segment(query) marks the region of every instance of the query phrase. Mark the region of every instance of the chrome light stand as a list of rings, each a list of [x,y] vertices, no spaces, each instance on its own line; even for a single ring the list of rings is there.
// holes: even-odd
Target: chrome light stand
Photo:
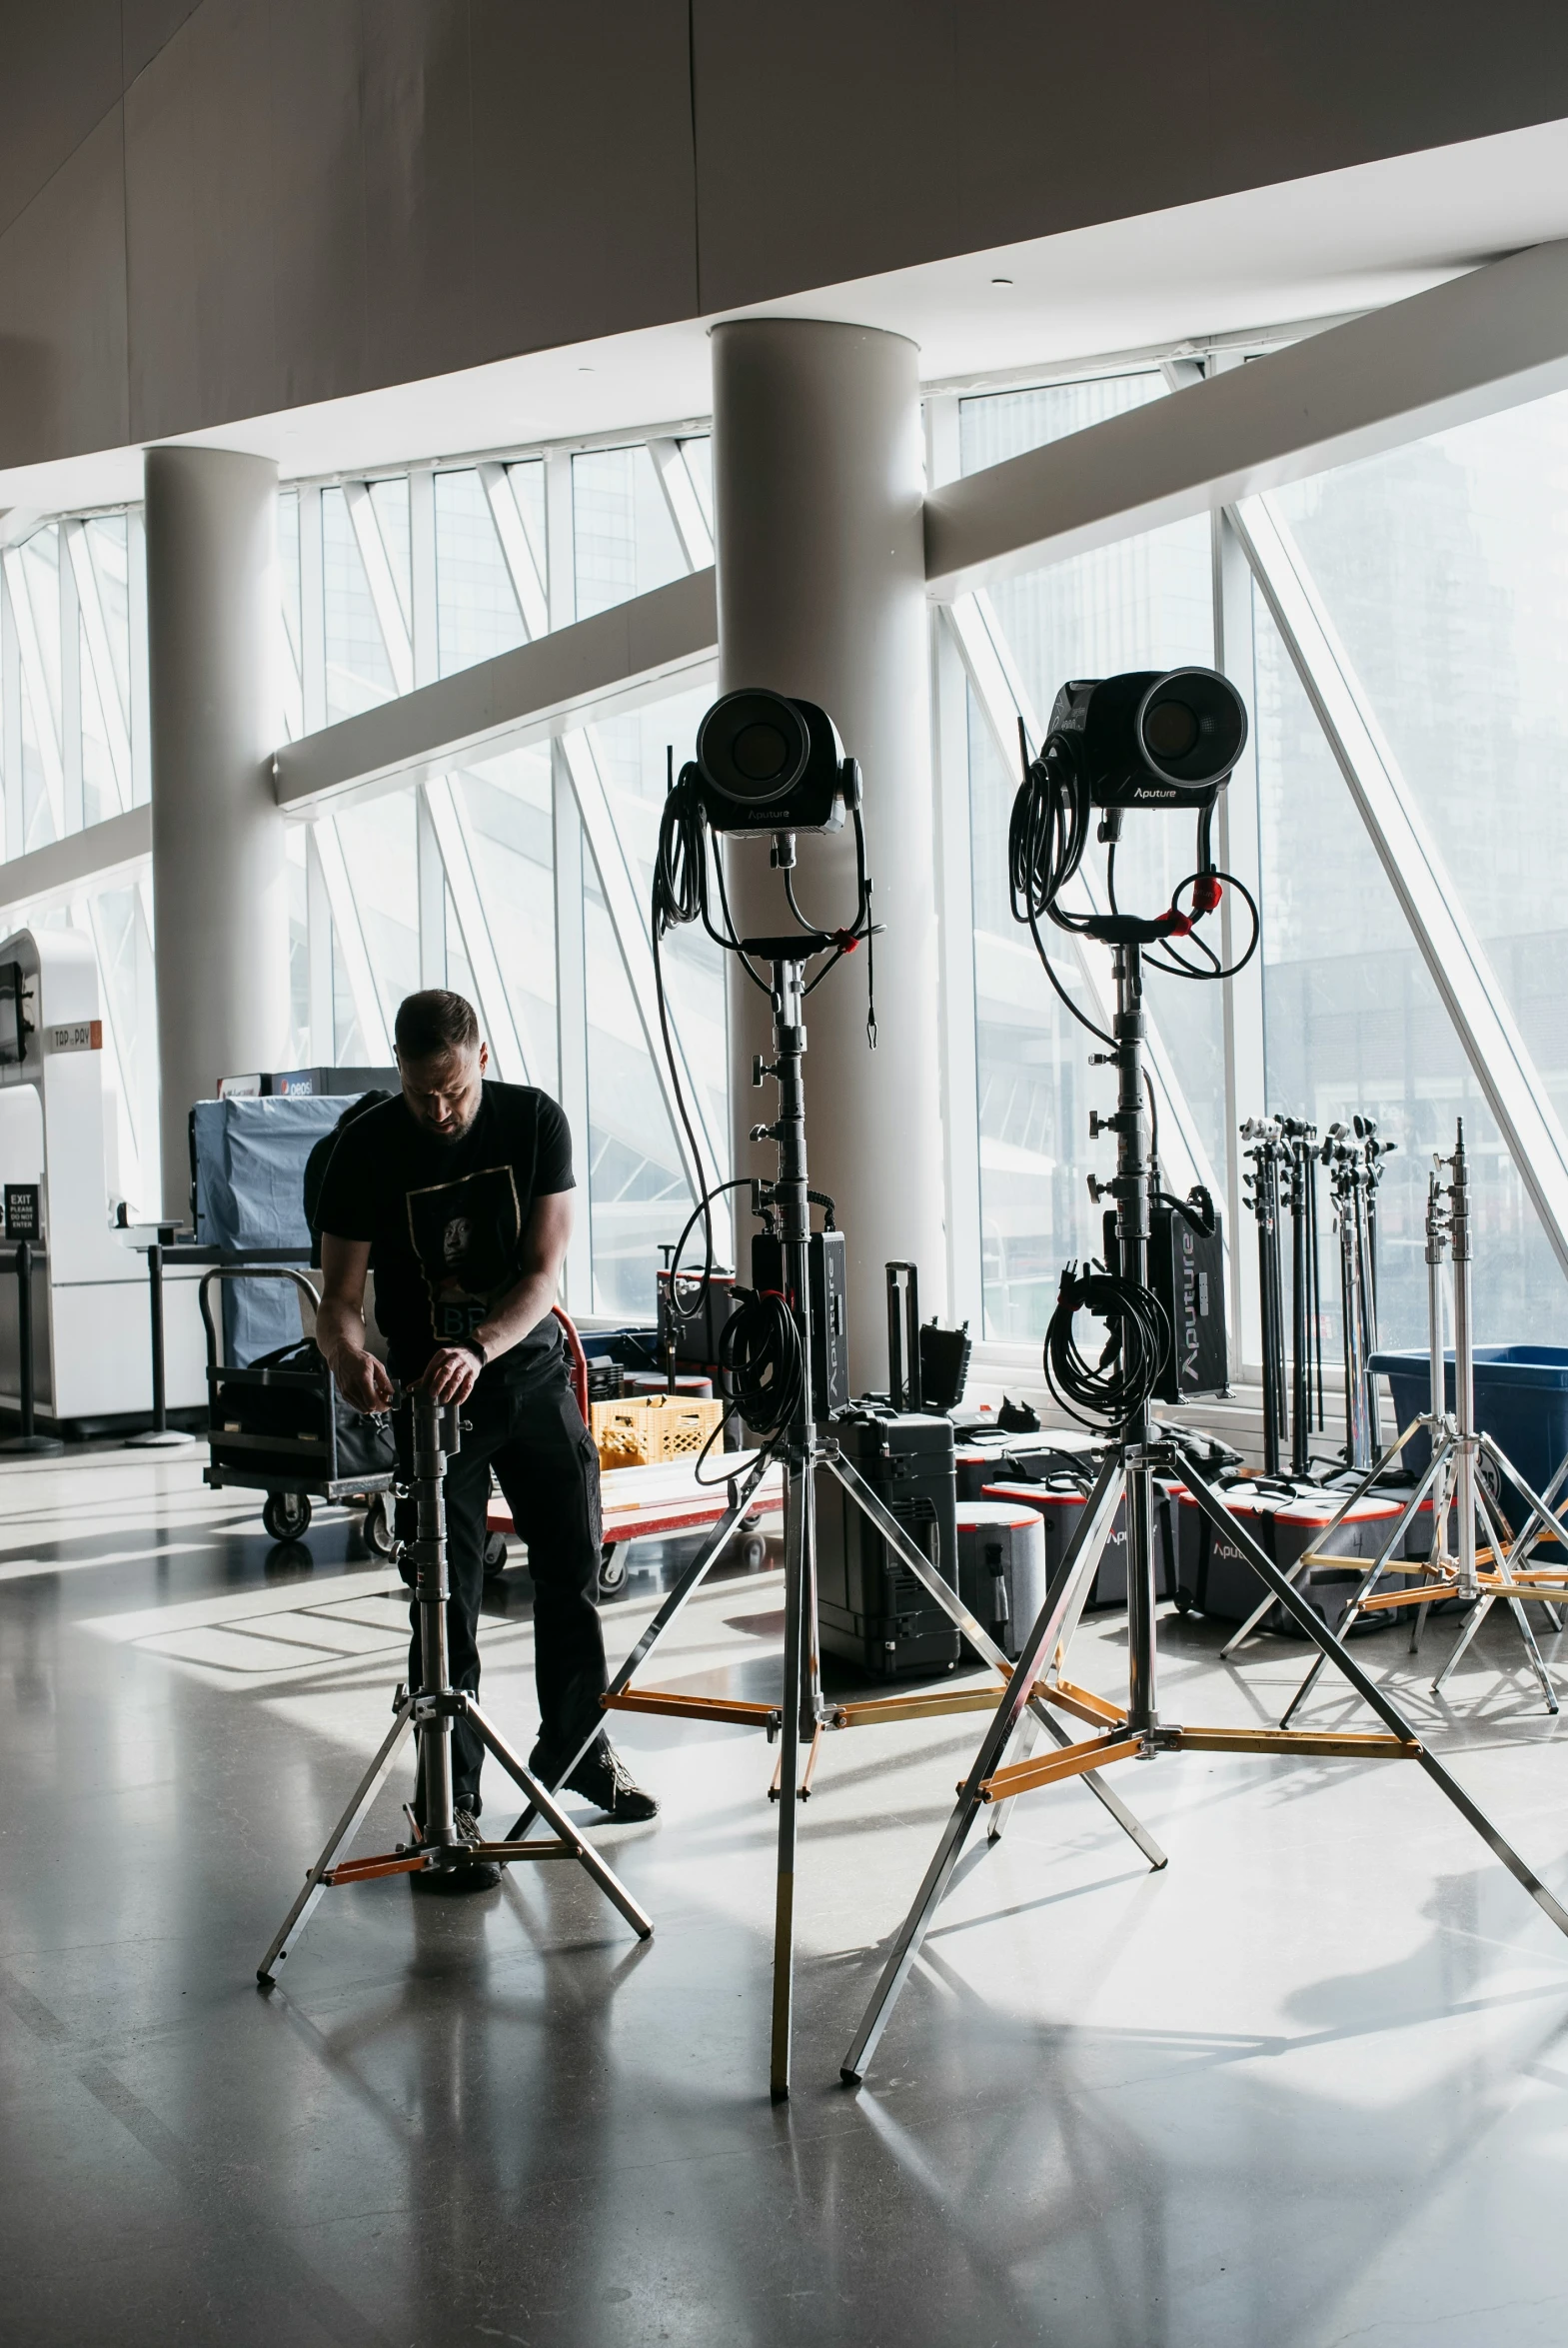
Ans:
[[[418,1514],[418,1535],[410,1546],[420,1618],[423,1683],[417,1694],[400,1685],[394,1700],[394,1722],[258,1967],[257,1978],[266,1987],[301,1935],[326,1889],[392,1875],[450,1871],[473,1861],[576,1860],[644,1940],[652,1935],[653,1923],[615,1874],[563,1813],[548,1790],[502,1737],[471,1694],[450,1684],[447,1632],[448,1573],[444,1481],[448,1460],[461,1446],[459,1407],[441,1404],[430,1394],[414,1392],[413,1485]],[[464,1717],[554,1830],[553,1839],[472,1843],[460,1839],[455,1820],[452,1765],[453,1723]],[[382,1787],[405,1737],[412,1731],[418,1740],[425,1813],[419,1841],[388,1852],[340,1859]]]
[[[856,2084],[864,2074],[980,1810],[1028,1790],[1120,1761],[1185,1750],[1416,1760],[1566,1936],[1568,1912],[1507,1842],[1241,1523],[1168,1441],[1153,1439],[1147,1401],[1132,1412],[1114,1443],[959,1793],[957,1801],[841,2066],[843,2080]],[[1156,1468],[1179,1477],[1209,1521],[1251,1564],[1270,1593],[1385,1724],[1381,1734],[1187,1726],[1161,1719],[1156,1704],[1155,1560],[1152,1536],[1152,1475]],[[1112,943],[1116,993],[1112,1059],[1118,1072],[1116,1199],[1119,1260],[1123,1276],[1147,1285],[1150,1194],[1141,946]],[[1125,1704],[1112,1703],[1066,1680],[1066,1653],[1123,1496],[1127,1502],[1128,1692]],[[1097,1733],[1041,1758],[1006,1761],[1007,1750],[1028,1706],[1040,1699],[1092,1725]]]
[[[797,1802],[808,1799],[823,1732],[966,1711],[995,1709],[1011,1667],[1004,1653],[837,1445],[813,1378],[803,1057],[806,1049],[804,956],[833,942],[805,937],[746,941],[746,951],[770,964],[774,1057],[754,1068],[754,1082],[778,1084],[778,1118],[755,1136],[777,1143],[778,1176],[756,1187],[754,1205],[779,1215],[789,1303],[806,1368],[796,1412],[782,1438],[752,1462],[731,1507],[664,1601],[600,1699],[605,1708],[761,1728],[781,1749],[771,1794],[779,1806],[770,2080],[775,2101],[789,2093],[791,2065]],[[820,1679],[817,1604],[815,1503],[817,1471],[833,1477],[886,1546],[996,1676],[984,1684],[834,1702],[824,1697]],[[784,1649],[782,1693],[776,1704],[634,1685],[637,1674],[721,1557],[776,1452],[784,1467]],[[1110,1788],[1090,1771],[1085,1783],[1155,1869],[1165,1864],[1165,1854]],[[1025,1694],[1021,1704],[1061,1746],[1071,1741],[1047,1707]],[[528,1854],[527,1834],[541,1805],[536,1799],[515,1824],[504,1850]],[[558,1771],[556,1784],[569,1779],[591,1738]]]
[[[1568,1475],[1566,1459],[1542,1496],[1535,1493],[1493,1438],[1475,1427],[1471,1221],[1467,1154],[1460,1120],[1451,1157],[1435,1157],[1429,1181],[1425,1229],[1429,1324],[1429,1407],[1407,1426],[1349,1493],[1313,1548],[1288,1569],[1291,1580],[1310,1564],[1330,1562],[1321,1552],[1350,1511],[1398,1461],[1406,1443],[1425,1430],[1431,1441],[1431,1456],[1407,1502],[1360,1581],[1340,1621],[1341,1637],[1359,1615],[1414,1608],[1411,1651],[1417,1651],[1427,1609],[1441,1598],[1453,1597],[1471,1607],[1464,1628],[1431,1686],[1441,1688],[1499,1597],[1509,1606],[1549,1714],[1559,1712],[1558,1698],[1525,1610],[1526,1600],[1546,1605],[1554,1629],[1562,1627],[1555,1604],[1568,1597],[1568,1562],[1537,1566],[1530,1561],[1542,1537],[1568,1545],[1568,1525],[1556,1512]],[[1451,1249],[1454,1347],[1454,1408],[1446,1408],[1442,1270]],[[1500,1493],[1505,1478],[1524,1494],[1528,1512],[1522,1532],[1515,1538],[1481,1467],[1489,1465]],[[1404,1560],[1398,1554],[1409,1526],[1429,1499],[1434,1533],[1429,1558]],[[1318,1656],[1280,1719],[1285,1727],[1309,1695],[1323,1667]],[[1265,1599],[1221,1651],[1229,1658],[1258,1626],[1271,1601]],[[1393,1590],[1378,1587],[1387,1574],[1416,1577],[1410,1585]]]

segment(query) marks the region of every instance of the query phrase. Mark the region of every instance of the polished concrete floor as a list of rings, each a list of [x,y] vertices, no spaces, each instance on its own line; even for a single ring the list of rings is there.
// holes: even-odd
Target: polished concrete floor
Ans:
[[[107,1451],[0,1468],[0,2338],[18,2343],[386,2344],[506,2341],[542,2348],[1056,2345],[1124,2348],[1495,2348],[1568,2336],[1568,1947],[1415,1768],[1177,1757],[1121,1770],[1118,1785],[1172,1853],[1154,1876],[1080,1786],[1020,1802],[1000,1849],[967,1861],[859,2093],[837,2078],[885,1939],[905,1910],[977,1733],[972,1715],[832,1738],[802,1820],[795,2094],[776,2109],[767,2095],[773,1818],[767,1748],[754,1734],[625,1717],[618,1738],[666,1804],[658,1826],[606,1831],[603,1843],[659,1924],[641,1948],[575,1868],[538,1868],[479,1902],[417,1901],[399,1879],[329,1894],[274,1994],[257,1991],[255,1962],[384,1724],[403,1634],[391,1577],[343,1515],[313,1529],[310,1552],[272,1548],[243,1495],[203,1493],[197,1457]],[[1423,1672],[1394,1631],[1362,1643],[1472,1790],[1560,1890],[1568,1887],[1567,1761],[1501,1628],[1433,1704],[1426,1682],[1451,1632],[1433,1625]],[[767,1688],[777,1667],[780,1581],[772,1572],[720,1582],[690,1608],[664,1679]],[[1231,1671],[1206,1625],[1164,1626],[1163,1703],[1176,1717],[1268,1721],[1301,1667],[1300,1649],[1269,1641]],[[515,1574],[487,1632],[486,1699],[520,1741],[533,1727],[528,1579]],[[1125,1666],[1121,1624],[1098,1618],[1076,1650],[1077,1675],[1112,1691]],[[643,1581],[606,1618],[623,1651],[653,1598]],[[370,1830],[396,1835],[398,1782]],[[1327,1687],[1313,1718],[1357,1716]]]

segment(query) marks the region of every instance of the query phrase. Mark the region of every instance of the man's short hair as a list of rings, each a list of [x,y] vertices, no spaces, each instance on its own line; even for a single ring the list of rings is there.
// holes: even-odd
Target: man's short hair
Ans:
[[[400,1061],[417,1063],[432,1058],[466,1053],[475,1049],[481,1040],[479,1022],[473,1006],[463,996],[449,990],[423,990],[404,999],[396,1015],[395,1042]]]

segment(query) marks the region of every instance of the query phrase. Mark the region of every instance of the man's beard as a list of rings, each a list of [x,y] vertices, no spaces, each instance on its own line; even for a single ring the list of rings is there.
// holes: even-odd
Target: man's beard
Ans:
[[[454,1148],[463,1142],[471,1134],[479,1112],[476,1105],[475,1112],[456,1130],[440,1130],[419,1117],[415,1121],[423,1135],[437,1147]]]

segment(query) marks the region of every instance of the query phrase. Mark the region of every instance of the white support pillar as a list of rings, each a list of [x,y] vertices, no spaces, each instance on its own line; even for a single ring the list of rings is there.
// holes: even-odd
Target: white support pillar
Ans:
[[[221,1076],[280,1066],[288,1031],[288,899],[284,822],[273,793],[269,756],[281,733],[275,670],[278,630],[277,469],[269,460],[227,451],[175,447],[151,449],[145,458],[155,929],[165,1212],[184,1216],[187,1205],[187,1118],[194,1101],[212,1095]]]
[[[760,686],[810,699],[826,708],[862,769],[875,918],[885,927],[875,943],[878,1049],[867,1051],[864,949],[845,961],[809,999],[805,1091],[811,1186],[830,1192],[847,1235],[851,1377],[860,1388],[885,1378],[884,1260],[917,1261],[924,1313],[945,1309],[927,630],[922,531],[923,463],[915,347],[900,337],[843,324],[753,318],[715,329],[715,490],[721,690]],[[771,1153],[747,1141],[761,1098],[751,1090],[751,1057],[769,1042],[768,1004],[739,969],[731,969],[732,1117],[738,1173],[769,1171]],[[850,919],[854,898],[852,837],[801,837],[797,893],[808,916],[829,928]],[[727,855],[733,908],[742,934],[784,933],[790,925],[765,842],[741,842]]]

